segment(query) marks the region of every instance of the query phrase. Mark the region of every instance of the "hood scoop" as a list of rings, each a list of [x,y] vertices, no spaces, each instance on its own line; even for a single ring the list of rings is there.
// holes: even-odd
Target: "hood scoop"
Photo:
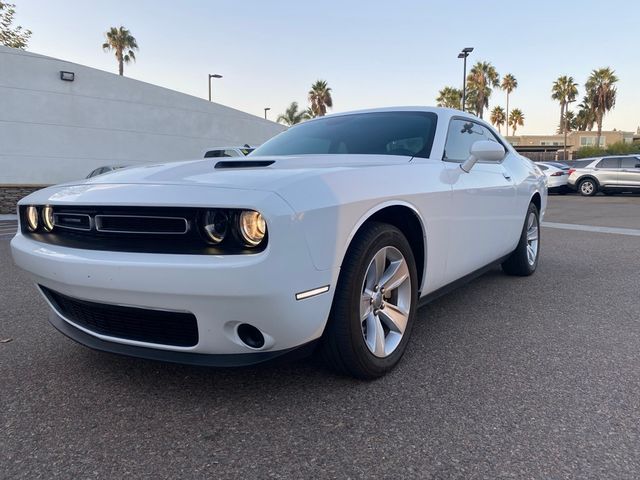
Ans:
[[[214,169],[227,169],[250,168],[266,167],[275,163],[275,160],[234,160],[230,161],[220,161],[215,164]]]

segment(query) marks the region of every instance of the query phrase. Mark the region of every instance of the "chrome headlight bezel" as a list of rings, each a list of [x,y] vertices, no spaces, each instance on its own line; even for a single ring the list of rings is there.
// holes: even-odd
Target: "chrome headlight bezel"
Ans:
[[[266,222],[261,213],[253,210],[243,210],[238,217],[238,230],[242,239],[246,247],[256,247],[261,244],[266,236]]]
[[[31,232],[37,232],[39,225],[39,219],[40,215],[37,206],[33,205],[28,205],[25,210],[25,221],[27,229]]]
[[[55,220],[53,212],[53,207],[50,205],[45,205],[41,210],[41,217],[43,229],[47,232],[51,232],[55,226]]]

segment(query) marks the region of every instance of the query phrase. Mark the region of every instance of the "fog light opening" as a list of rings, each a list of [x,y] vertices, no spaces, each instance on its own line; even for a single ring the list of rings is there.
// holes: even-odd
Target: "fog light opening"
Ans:
[[[261,331],[255,327],[249,324],[244,323],[237,326],[237,332],[238,336],[243,343],[247,346],[254,349],[259,349],[263,347],[265,343],[265,338]]]

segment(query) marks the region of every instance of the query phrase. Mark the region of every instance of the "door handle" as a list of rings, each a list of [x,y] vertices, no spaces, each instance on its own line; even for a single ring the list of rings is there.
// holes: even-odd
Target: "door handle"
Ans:
[[[503,172],[503,175],[506,180],[511,180],[511,176],[506,172]]]

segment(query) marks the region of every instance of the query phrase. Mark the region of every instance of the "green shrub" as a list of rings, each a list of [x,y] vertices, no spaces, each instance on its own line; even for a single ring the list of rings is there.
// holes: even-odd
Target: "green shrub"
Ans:
[[[620,142],[612,144],[605,148],[601,148],[593,146],[585,147],[580,148],[574,155],[575,159],[594,157],[605,155],[623,155],[640,153],[640,144],[635,144]]]

